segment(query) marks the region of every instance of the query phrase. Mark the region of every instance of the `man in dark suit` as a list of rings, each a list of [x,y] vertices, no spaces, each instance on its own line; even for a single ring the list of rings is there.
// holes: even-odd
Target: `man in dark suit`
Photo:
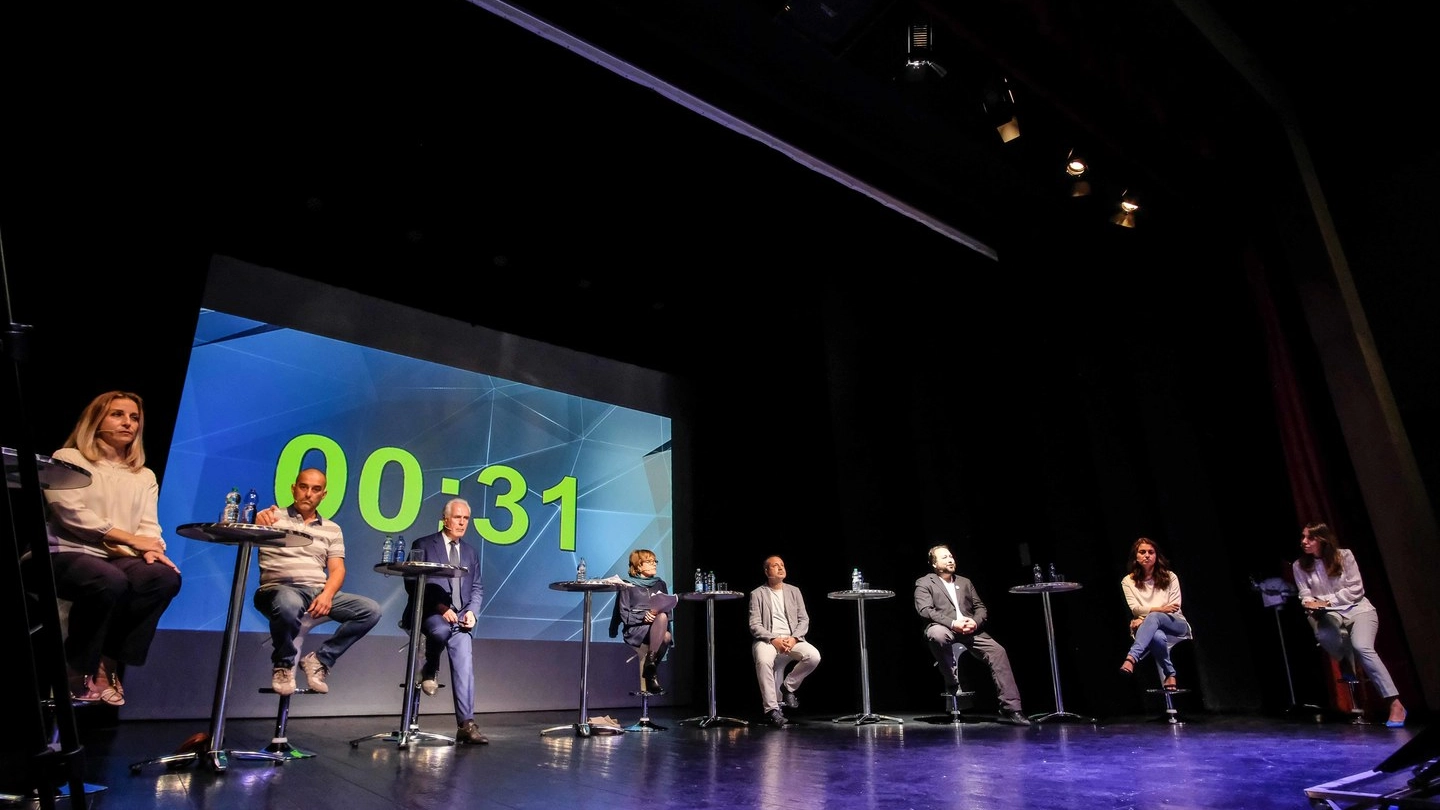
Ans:
[[[956,647],[985,662],[990,669],[1000,702],[1000,722],[1023,726],[1032,725],[1022,711],[1019,692],[1014,680],[1006,650],[983,630],[988,614],[986,607],[969,579],[956,574],[955,558],[947,546],[939,545],[929,549],[929,560],[934,572],[918,579],[915,584],[914,605],[918,614],[928,622],[925,631],[927,645],[944,673],[947,690],[959,690]]]
[[[410,551],[419,553],[422,560],[461,566],[466,570],[453,577],[433,576],[428,578],[422,604],[422,631],[425,638],[425,656],[421,674],[421,689],[427,696],[436,694],[440,650],[447,650],[452,680],[452,695],[458,727],[457,740],[458,744],[486,744],[489,740],[479,729],[473,718],[474,692],[472,632],[484,594],[480,573],[480,560],[477,550],[462,539],[470,523],[471,510],[465,499],[455,498],[446,503],[442,516],[443,530],[414,540]],[[402,627],[407,629],[414,601],[407,601]],[[409,600],[415,599],[414,579],[405,581]]]

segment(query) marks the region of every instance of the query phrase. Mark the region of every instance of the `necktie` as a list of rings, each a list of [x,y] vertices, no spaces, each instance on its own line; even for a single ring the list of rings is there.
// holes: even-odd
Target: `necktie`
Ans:
[[[453,571],[451,585],[452,606],[457,612],[462,602],[461,589],[461,578],[458,571]],[[460,563],[458,548],[459,544],[457,541],[447,541],[449,560],[450,564],[458,567]]]

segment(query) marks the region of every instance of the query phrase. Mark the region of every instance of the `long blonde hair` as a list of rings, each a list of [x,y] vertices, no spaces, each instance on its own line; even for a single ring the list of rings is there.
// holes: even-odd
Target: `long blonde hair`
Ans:
[[[87,459],[93,462],[98,461],[103,457],[96,435],[100,425],[116,400],[127,399],[135,403],[140,416],[134,438],[127,448],[126,452],[119,460],[134,472],[140,471],[145,466],[145,454],[143,446],[144,419],[144,402],[139,395],[128,392],[116,390],[98,395],[86,406],[63,446],[76,449]]]

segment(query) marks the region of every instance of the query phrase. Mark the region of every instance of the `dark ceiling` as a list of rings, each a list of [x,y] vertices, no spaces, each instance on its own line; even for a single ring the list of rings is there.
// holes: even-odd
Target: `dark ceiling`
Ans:
[[[1372,137],[1379,118],[1388,118],[1387,149],[1426,148],[1406,117],[1415,106],[1408,98],[1433,73],[1420,50],[1405,47],[1421,35],[1397,8],[1353,3],[1150,2],[1125,4],[1028,0],[959,3],[936,0],[823,0],[655,3],[620,0],[574,3],[563,0],[473,1],[476,5],[565,41],[582,43],[678,87],[992,246],[1005,247],[1017,209],[1065,216],[1074,209],[1059,167],[1070,148],[1084,152],[1094,163],[1095,193],[1108,208],[1127,189],[1145,197],[1141,221],[1188,217],[1265,186],[1296,163],[1285,127],[1292,124],[1340,182],[1346,151]],[[1002,146],[982,106],[987,89],[1002,79],[1013,89],[1022,137]],[[945,71],[921,70],[922,82],[906,79],[906,30],[912,22],[933,26],[933,61]]]
[[[402,301],[453,315],[544,270],[556,301],[613,288],[638,307],[629,317],[682,321],[712,300],[691,295],[704,269],[804,261],[771,247],[783,237],[784,208],[766,199],[792,190],[726,186],[732,159],[758,163],[773,153],[712,122],[747,128],[938,230],[958,234],[1005,260],[1054,224],[1103,230],[1122,189],[1142,195],[1138,232],[1206,233],[1232,210],[1272,193],[1293,194],[1296,157],[1282,122],[1295,122],[1330,194],[1364,198],[1376,165],[1432,160],[1436,150],[1418,123],[1431,70],[1412,12],[1370,3],[1097,2],[888,0],[675,0],[457,0],[288,3],[258,1],[230,10],[167,4],[72,14],[47,4],[11,4],[5,13],[6,74],[11,83],[6,218],[39,220],[58,232],[18,246],[26,267],[43,266],[48,248],[73,242],[67,220],[103,246],[200,239],[202,246],[286,270],[329,264],[325,280],[348,284],[364,264],[438,268],[455,290]],[[1002,79],[1013,92],[1022,136],[1002,144],[981,102]],[[935,68],[910,81],[904,66],[907,25],[932,25]],[[1093,162],[1093,194],[1073,199],[1060,165],[1072,148]],[[604,82],[578,76],[587,61],[603,63]],[[624,358],[660,366],[667,358],[641,352]],[[688,94],[691,108],[654,100]],[[523,315],[496,328],[522,328]]]

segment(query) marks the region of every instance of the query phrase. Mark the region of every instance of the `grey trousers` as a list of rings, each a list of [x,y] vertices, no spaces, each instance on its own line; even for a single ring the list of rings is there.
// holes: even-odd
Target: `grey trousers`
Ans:
[[[948,687],[953,689],[958,683],[956,676],[957,658],[957,649],[985,662],[989,668],[997,691],[1000,707],[1007,711],[1021,712],[1021,698],[1015,682],[1006,649],[986,633],[982,632],[971,635],[959,634],[941,625],[932,623],[926,629],[926,639],[932,654],[941,667]]]
[[[1374,688],[1386,699],[1398,696],[1398,691],[1387,669],[1375,651],[1374,643],[1378,629],[1378,614],[1372,610],[1355,615],[1342,614],[1334,611],[1311,612],[1308,616],[1318,642],[1335,660],[1344,661],[1353,654],[1369,677]]]

